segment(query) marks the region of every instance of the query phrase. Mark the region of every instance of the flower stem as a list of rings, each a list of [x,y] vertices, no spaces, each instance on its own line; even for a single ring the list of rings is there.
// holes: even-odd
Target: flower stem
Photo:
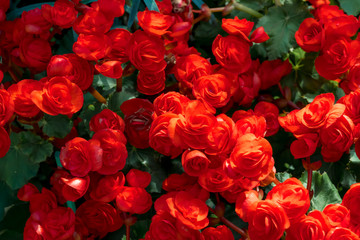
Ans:
[[[95,89],[91,86],[87,89],[100,103],[102,103],[106,104],[107,102],[105,98]]]
[[[313,193],[311,189],[312,182],[313,170],[309,169],[307,171],[307,189],[309,193],[310,199],[311,201],[313,194]],[[310,157],[305,158],[309,161],[307,162],[310,162]]]
[[[246,231],[243,231],[245,230],[239,228],[231,222],[224,217],[221,217],[220,219],[224,224],[225,225],[240,234],[243,239],[248,239],[248,235],[247,235]]]
[[[195,19],[194,18],[193,25],[194,25],[202,20],[206,18],[206,16],[204,15],[200,15],[200,16]]]
[[[281,183],[275,176],[273,180],[273,181],[275,184],[276,185],[280,184]]]
[[[235,8],[236,9],[243,12],[247,13],[258,18],[264,17],[263,16],[263,15],[257,11],[254,10],[246,6],[235,1],[233,1],[233,5]]]
[[[297,106],[294,102],[290,101],[288,101],[287,104],[291,107],[295,109],[299,109],[301,108]]]
[[[122,77],[118,78],[116,80],[116,90],[117,92],[121,92],[122,91],[122,87],[123,81]]]
[[[130,240],[130,225],[126,225],[126,240]]]
[[[224,217],[219,217],[220,221],[224,223],[224,225],[225,225],[230,228],[234,230],[235,232],[239,233],[244,240],[248,239],[248,235],[246,231],[238,227],[230,221]],[[216,213],[214,209],[213,209],[208,206],[209,210],[214,214],[216,215]]]

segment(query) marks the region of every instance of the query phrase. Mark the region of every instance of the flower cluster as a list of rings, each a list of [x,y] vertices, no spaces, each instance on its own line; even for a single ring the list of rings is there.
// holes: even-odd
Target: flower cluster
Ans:
[[[59,0],[22,13],[20,18],[6,21],[6,12],[10,7],[9,0],[0,2],[0,159],[0,167],[13,164],[13,157],[20,172],[30,166],[32,173],[39,170],[39,176],[29,174],[15,183],[0,175],[0,184],[17,191],[17,198],[28,203],[30,215],[26,222],[23,234],[24,239],[51,239],[60,240],[101,239],[118,230],[126,232],[126,239],[130,239],[130,227],[148,222],[148,228],[136,236],[145,240],[235,240],[234,231],[243,239],[296,240],[305,239],[328,240],[343,239],[360,240],[360,187],[350,172],[346,187],[337,186],[343,195],[342,203],[338,192],[332,204],[316,208],[318,186],[312,189],[312,173],[324,164],[339,162],[354,147],[356,155],[360,157],[360,82],[358,78],[360,39],[356,35],[360,26],[357,17],[346,14],[327,0],[309,0],[313,14],[299,25],[294,37],[300,48],[279,59],[259,53],[273,44],[261,23],[267,20],[251,21],[237,17],[223,18],[218,23],[221,30],[209,44],[209,59],[190,43],[199,21],[214,21],[212,13],[220,11],[204,5],[197,11],[189,0],[144,1],[149,7],[136,12],[135,0],[128,12],[125,0],[97,0],[85,5],[78,0]],[[292,59],[295,54],[309,56],[309,52],[319,52],[315,60],[315,70],[324,78],[337,81],[346,94],[338,98],[332,93],[318,94],[311,103],[298,103],[303,90],[296,92],[302,65]],[[297,138],[288,144],[286,157],[300,159],[308,175],[307,183],[297,174],[277,174],[278,169],[294,167],[281,161],[279,150],[287,139],[275,144],[279,135]],[[235,1],[220,9],[225,15],[234,9],[246,11],[256,17],[263,15]],[[59,122],[70,129],[62,138],[48,130]],[[60,51],[57,44],[71,34],[72,50]],[[248,227],[243,229],[228,220],[232,211],[234,217]],[[294,86],[282,87],[286,76],[289,82],[295,75]],[[287,9],[286,5],[268,7],[269,12]],[[149,1],[158,7],[158,11],[150,10]],[[40,149],[45,142],[52,150]],[[18,157],[26,158],[23,167]],[[330,179],[325,185],[335,188]],[[23,132],[30,133],[28,142]],[[5,175],[18,174],[15,170]]]

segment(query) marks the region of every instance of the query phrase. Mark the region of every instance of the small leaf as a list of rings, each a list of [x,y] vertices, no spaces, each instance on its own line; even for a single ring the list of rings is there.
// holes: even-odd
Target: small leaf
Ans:
[[[286,172],[278,172],[277,174],[276,172],[276,177],[281,183],[288,179],[292,177],[290,173]]]
[[[342,201],[337,189],[331,181],[327,173],[320,174],[319,172],[315,171],[313,172],[312,185],[312,189],[314,193],[311,203],[310,210],[316,210],[314,209],[321,211],[329,204],[341,203]],[[307,172],[305,171],[301,177],[300,180],[306,188],[307,182]]]
[[[43,132],[48,136],[50,137],[63,138],[70,133],[71,130],[73,126],[73,122],[67,116],[63,115],[51,116],[46,114],[42,121],[40,123],[43,128]]]
[[[311,16],[305,5],[298,1],[293,4],[286,4],[280,7],[276,6],[272,7],[268,9],[268,13],[261,18],[258,23],[257,27],[263,26],[266,32],[270,38],[266,43],[266,48],[268,52],[269,60],[280,58],[292,48],[297,47],[296,41],[294,36],[300,25],[302,21],[306,18]]]

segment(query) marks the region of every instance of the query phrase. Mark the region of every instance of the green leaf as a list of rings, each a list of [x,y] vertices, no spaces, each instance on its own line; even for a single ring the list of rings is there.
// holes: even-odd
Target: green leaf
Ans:
[[[61,115],[53,116],[45,114],[45,116],[39,124],[43,127],[43,131],[46,135],[50,137],[63,138],[70,133],[71,130],[73,126],[73,123],[71,119],[64,115]]]
[[[93,86],[98,87],[102,87],[104,91],[106,91],[112,89],[116,87],[116,79],[103,76],[102,74],[94,75]]]
[[[338,0],[342,9],[349,15],[353,15],[355,16],[359,15],[360,11],[360,0]]]
[[[19,133],[11,133],[10,137],[11,141],[11,146],[9,151],[6,156],[0,159],[0,180],[5,182],[13,189],[17,189],[21,187],[27,183],[31,178],[35,176],[39,168],[39,163],[45,161],[47,157],[51,156],[53,149],[52,145],[48,142],[35,135],[30,132],[23,132]]]
[[[341,203],[342,201],[337,189],[331,181],[327,173],[320,174],[319,172],[315,171],[313,172],[312,185],[312,189],[314,193],[313,197],[311,201],[310,211],[315,209],[321,211],[329,204]],[[300,180],[306,188],[307,182],[307,172],[305,171],[301,177]]]
[[[257,27],[263,26],[268,34],[270,38],[266,43],[266,48],[268,52],[269,60],[280,58],[285,54],[292,48],[296,47],[296,41],[294,35],[298,29],[302,21],[306,18],[311,16],[305,5],[300,2],[302,1],[297,1],[293,4],[286,4],[280,7],[276,6],[269,8],[268,12],[265,16],[261,18],[257,25]]]

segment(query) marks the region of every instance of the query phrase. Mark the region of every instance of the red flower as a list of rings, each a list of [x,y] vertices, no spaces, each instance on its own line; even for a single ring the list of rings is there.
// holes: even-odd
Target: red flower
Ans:
[[[99,7],[100,11],[101,11],[107,15],[113,17],[119,17],[123,15],[124,14],[124,10],[125,0],[98,0]]]
[[[131,169],[127,174],[126,176],[126,180],[129,186],[134,187],[138,187],[145,188],[149,185],[151,181],[151,177],[150,173],[143,171],[141,171],[136,169]]]
[[[212,45],[212,51],[217,61],[221,66],[229,71],[237,73],[244,73],[250,68],[251,64],[251,57],[249,52],[250,48],[249,43],[242,38],[235,36],[231,35],[224,37],[218,35],[215,39]]]
[[[279,111],[278,107],[274,104],[267,102],[262,101],[255,105],[254,112],[256,114],[264,117],[266,121],[266,135],[264,136],[271,136],[277,133],[280,127],[278,120]]]
[[[122,77],[123,71],[122,66],[120,61],[110,60],[99,63],[98,62],[95,66],[96,70],[103,75],[110,78],[114,78],[116,79]]]
[[[131,38],[131,33],[125,29],[124,29],[118,28],[120,29],[115,29],[111,30],[105,34],[110,38],[112,44],[112,48],[108,56],[111,59],[117,60],[121,62],[126,62],[129,60],[128,56],[128,52],[127,50],[129,42]]]
[[[248,213],[249,225],[248,229],[249,233],[249,237],[253,240],[274,239],[279,239],[283,234],[286,229],[290,227],[290,223],[286,214],[283,208],[278,204],[272,201],[268,200],[264,200],[257,203],[255,202],[256,208]]]
[[[340,204],[329,204],[324,208],[323,212],[329,219],[329,221],[332,227],[341,227],[342,223],[349,213],[349,210],[344,206]]]
[[[228,228],[224,225],[220,225],[215,228],[213,227],[209,227],[205,229],[202,232],[203,237],[204,235],[205,240],[234,240],[234,237],[230,229]]]
[[[93,81],[94,73],[94,69],[92,65],[87,61],[80,57],[75,54],[71,53],[72,54],[57,55],[52,57],[47,67],[47,71],[48,77],[60,76],[64,76],[79,86],[81,90],[85,90],[89,88]]]
[[[85,14],[79,16],[76,20],[73,26],[74,31],[79,34],[89,34],[100,35],[104,34],[109,31],[113,23],[113,18],[110,16],[105,14],[97,9],[93,8],[89,8],[85,13]]]
[[[209,224],[209,219],[207,218],[208,212],[208,208],[205,202],[199,199],[193,197],[187,192],[182,191],[176,193],[173,197],[169,197],[166,201],[167,206],[170,211],[170,214],[183,224],[187,226],[192,229],[197,230],[201,229],[205,227]]]
[[[190,54],[190,55],[177,58],[176,61],[174,72],[176,78],[181,84],[185,84],[182,87],[192,88],[192,83],[198,78],[212,73],[212,70],[210,62],[204,58],[198,55],[194,54]]]
[[[94,134],[92,140],[100,143],[100,147],[103,151],[102,158],[102,167],[96,171],[103,175],[109,175],[114,174],[123,169],[126,163],[126,158],[128,157],[128,153],[126,147],[126,138],[122,132],[120,131],[109,129],[101,129]]]
[[[221,114],[216,117],[217,122],[216,126],[212,129],[208,135],[209,146],[205,149],[205,153],[209,155],[214,155],[229,154],[232,150],[236,143],[236,139],[238,138],[238,133],[233,120],[224,114]]]
[[[14,112],[14,102],[11,96],[11,93],[4,89],[0,89],[0,126],[3,126],[9,121],[12,116]]]
[[[95,175],[91,175],[91,184],[92,186],[90,190],[90,198],[94,200],[105,202],[109,202],[113,201],[120,192],[121,191],[121,187],[124,186],[125,182],[125,177],[123,173],[122,172],[118,172],[118,173],[111,175],[103,176]]]
[[[45,70],[48,63],[52,55],[51,48],[49,42],[40,38],[34,38],[30,36],[27,36],[21,40],[19,47],[20,54],[20,58],[23,63],[30,68],[34,68],[35,70],[40,72],[41,71]]]
[[[40,111],[40,109],[36,106],[32,100],[31,96],[31,92],[35,90],[41,91],[44,85],[40,82],[35,80],[26,79],[14,84],[12,84],[8,89],[8,91],[11,95],[11,97],[14,102],[14,109],[15,113],[21,116],[26,117],[35,117]],[[11,102],[9,105],[11,106]]]
[[[155,11],[146,10],[142,12],[140,10],[137,14],[138,19],[140,27],[147,33],[155,35],[160,37],[165,34],[171,32],[167,30],[173,25],[173,24],[175,20],[173,16],[167,15],[162,14],[156,11]]]
[[[299,29],[297,30],[295,34],[295,38],[298,44],[304,51],[309,52],[315,52],[320,51],[325,41],[325,31],[324,31],[322,26],[318,21],[313,18],[306,18],[300,25]]]
[[[152,122],[153,106],[151,102],[147,100],[143,99],[135,98],[136,99],[131,99],[124,102],[120,107],[121,110],[125,115],[124,119],[125,123],[125,132],[131,145],[135,146],[137,148],[141,148],[143,149],[149,147],[149,133]]]
[[[32,34],[48,34],[48,32],[51,27],[51,23],[44,18],[42,14],[42,10],[38,8],[33,9],[28,11],[25,11],[22,13],[21,20],[24,25],[24,28],[27,33]]]
[[[164,90],[165,86],[166,77],[165,76],[165,71],[162,71],[158,73],[152,74],[145,72],[140,71],[137,77],[137,90],[141,93],[147,95],[153,95],[158,93]]]
[[[197,78],[193,83],[193,95],[198,99],[203,99],[207,103],[212,106],[216,108],[222,107],[226,105],[229,101],[231,96],[231,82],[224,75],[220,74],[214,74],[212,75],[208,75]]]
[[[31,183],[27,183],[27,184],[23,186],[23,187],[18,190],[17,195],[18,199],[22,201],[30,201],[31,196],[35,194],[39,193],[39,191],[36,186]]]
[[[303,187],[302,183],[298,179],[294,178],[290,178],[285,181],[275,186],[268,194],[266,198],[275,202],[281,205],[284,209],[291,223],[298,221],[308,210],[310,206],[310,200],[308,190]]]
[[[333,38],[335,37],[327,39],[324,47],[315,61],[315,67],[318,73],[323,77],[330,80],[333,80],[339,77],[344,73],[349,70],[350,66],[351,57],[350,40],[344,37],[342,38]]]
[[[203,152],[201,152],[197,150],[191,150],[193,151],[186,150],[182,155],[182,165],[186,173],[191,176],[198,176],[204,173],[208,170],[208,168],[210,161]]]
[[[118,131],[124,132],[125,128],[125,123],[123,119],[117,114],[109,109],[104,109],[99,113],[93,116],[91,119],[89,124],[90,130],[96,132],[102,129],[107,129],[107,128],[115,130],[120,130]]]
[[[342,205],[349,209],[350,213],[350,219],[351,223],[356,224],[360,224],[360,213],[359,208],[360,210],[360,205],[358,204],[360,200],[360,183],[356,183],[356,184],[351,185],[350,189],[347,191],[343,198]]]
[[[147,212],[151,208],[152,204],[152,200],[151,196],[144,188],[138,187],[125,187],[125,186],[121,188],[120,193],[117,195],[116,200],[117,208],[124,212],[128,212],[134,214],[143,214]]]
[[[73,202],[84,196],[88,189],[90,183],[90,179],[89,176],[85,176],[84,178],[76,177],[69,176],[68,178],[65,177],[60,179],[63,182],[62,193],[63,198],[68,201],[73,201]]]
[[[291,224],[290,228],[286,231],[287,233],[286,239],[291,240],[300,240],[304,239],[311,240],[317,240],[324,239],[325,235],[325,231],[323,229],[321,222],[317,219],[311,216],[305,216],[305,215],[301,218],[299,218],[297,222],[291,223]]]
[[[239,136],[241,136],[248,133],[251,133],[258,137],[264,137],[266,133],[266,127],[267,129],[266,120],[263,116],[258,116],[254,114],[252,110],[248,110],[247,112],[243,110],[238,110],[233,114],[232,118],[234,121],[236,125],[235,125],[238,132]]]
[[[254,22],[248,21],[246,19],[242,19],[240,20],[236,15],[234,19],[227,19],[223,18],[222,21],[222,27],[225,31],[231,35],[238,36],[249,42],[251,41],[248,38],[252,29],[254,25]]]
[[[63,207],[58,207],[54,209],[53,209],[47,213],[46,217],[43,222],[43,226],[47,234],[46,235],[48,239],[53,239],[66,240],[72,237],[74,233],[75,229],[75,215],[72,209]]]
[[[66,143],[65,147],[62,147],[60,154],[60,159],[62,166],[70,171],[72,175],[80,177],[84,177],[86,175],[91,171],[95,171],[102,167],[102,163],[101,161],[102,157],[102,150],[97,142],[92,140],[88,141],[82,138],[77,137]]]
[[[123,221],[120,217],[120,215],[115,208],[110,205],[106,203],[93,200],[87,200],[77,209],[76,213],[76,217],[79,217],[89,232],[94,238],[98,237],[102,238],[110,232],[116,231],[123,225]]]
[[[100,59],[105,57],[111,50],[111,42],[109,38],[105,35],[88,35],[80,34],[77,40],[74,44],[73,46],[73,50],[76,54],[84,59],[91,61],[96,61]]]
[[[227,190],[233,185],[233,181],[232,180],[225,172],[222,168],[218,168],[216,169],[208,169],[204,174],[200,175],[198,179],[198,183],[206,190],[210,192],[222,192]]]
[[[354,137],[354,123],[349,117],[344,114],[345,108],[344,104],[335,104],[333,108],[330,112],[328,117],[327,122],[320,131],[320,141],[322,145],[322,149],[321,152],[325,162],[334,162],[339,160],[344,152],[348,150],[353,143]]]
[[[360,239],[358,235],[353,232],[349,229],[341,227],[337,227],[330,230],[327,234],[325,238],[325,240],[336,240],[340,239],[353,240],[358,240]]]
[[[54,6],[52,7],[51,5],[47,4],[42,5],[42,9],[41,7],[43,17],[49,22],[53,24],[62,28],[71,28],[76,19],[77,15],[77,10],[76,12],[74,3],[67,0],[56,0]]]
[[[261,82],[261,90],[264,90],[269,88],[270,87],[279,83],[282,78],[287,75],[292,71],[292,67],[289,61],[290,60],[283,61],[279,59],[276,60],[268,61],[267,60],[263,62],[262,62],[259,68],[258,72]]]
[[[78,112],[82,108],[84,99],[83,94],[80,88],[74,83],[65,77],[53,77],[48,81],[44,83],[42,90],[35,90],[31,92],[31,97],[36,106],[41,110],[46,113],[50,115],[56,115],[61,114],[65,115],[72,114]]]
[[[30,205],[29,210],[30,208],[30,213],[34,213],[38,211],[41,211],[47,213],[51,210],[57,208],[57,202],[56,197],[53,192],[45,188],[42,188],[41,193],[36,193],[31,195],[30,199]]]
[[[229,173],[231,172],[234,178],[242,177],[246,177],[252,180],[256,180],[260,181],[266,178],[270,173],[274,165],[274,160],[272,157],[272,148],[269,142],[265,139],[261,137],[257,137],[252,134],[245,134],[238,139],[238,143],[232,152],[229,160],[226,167]]]
[[[154,103],[154,110],[156,115],[159,116],[165,113],[184,114],[187,104],[190,100],[185,96],[177,92],[168,92],[164,94],[162,94],[155,99],[153,105]]]
[[[166,67],[166,63],[164,59],[165,49],[163,41],[159,38],[152,36],[147,35],[145,32],[138,30],[133,34],[128,47],[129,54],[129,58],[132,64],[139,70],[145,72],[154,74],[163,71]]]

